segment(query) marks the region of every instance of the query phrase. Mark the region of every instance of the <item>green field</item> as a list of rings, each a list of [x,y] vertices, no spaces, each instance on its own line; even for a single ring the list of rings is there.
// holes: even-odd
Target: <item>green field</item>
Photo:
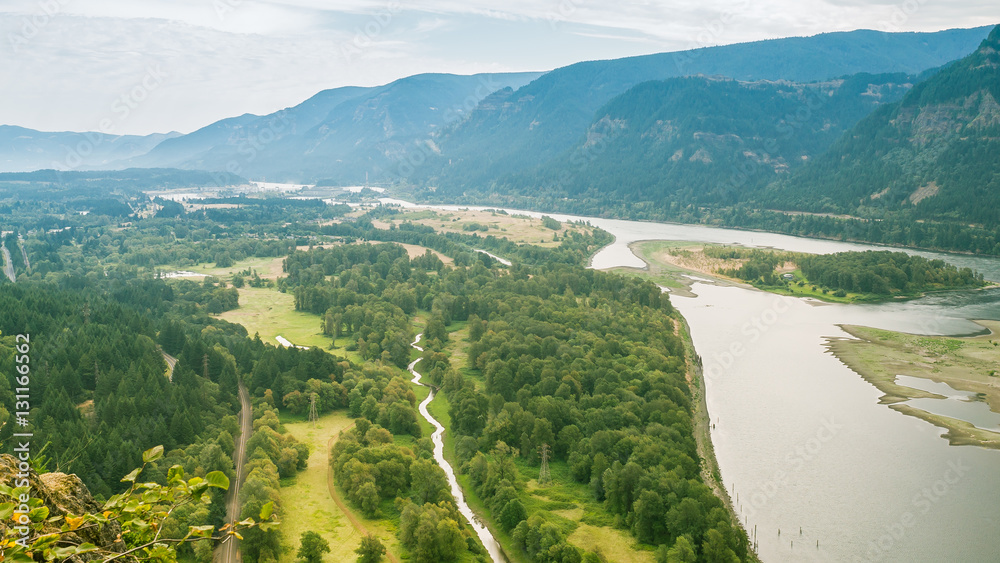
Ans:
[[[348,561],[342,557],[331,557],[336,553],[348,553],[357,547],[361,539],[346,517],[332,501],[327,488],[327,443],[343,429],[352,425],[353,421],[343,413],[335,413],[320,417],[315,428],[305,421],[288,422],[284,424],[289,434],[310,447],[310,455],[307,468],[282,484],[280,492],[283,506],[295,506],[294,512],[281,515],[281,527],[283,551],[280,561],[294,562],[301,534],[307,531],[315,531],[330,543],[331,551],[324,561]]]
[[[262,278],[275,279],[283,273],[282,266],[284,257],[266,257],[262,258],[254,257],[232,263],[231,267],[217,267],[214,262],[182,265],[176,264],[158,265],[154,269],[165,272],[183,270],[205,275],[218,277],[228,281],[232,274],[250,269],[257,271]]]
[[[314,426],[300,417],[292,422],[283,422],[287,431],[301,442],[308,444],[311,450],[307,469],[300,472],[293,478],[283,481],[280,493],[283,506],[295,506],[294,512],[281,515],[281,527],[283,551],[280,562],[295,563],[301,534],[306,531],[315,531],[330,543],[331,551],[325,554],[323,561],[331,563],[346,563],[355,561],[357,557],[354,553],[364,535],[352,525],[349,516],[342,511],[331,498],[328,485],[329,449],[340,432],[352,426],[354,422],[344,411],[321,416]],[[398,557],[401,549],[395,534],[395,527],[390,522],[366,519],[358,513],[352,514],[367,531],[378,536],[390,552]]]
[[[249,335],[259,334],[263,341],[278,346],[277,336],[282,336],[297,346],[318,347],[329,350],[331,342],[331,338],[321,333],[321,320],[319,316],[294,310],[294,296],[269,288],[244,288],[239,289],[239,308],[220,314],[218,318],[244,326]],[[345,357],[359,365],[363,360],[357,352],[346,351],[345,347],[351,342],[350,338],[344,337],[337,340],[337,348],[332,351],[336,355]]]

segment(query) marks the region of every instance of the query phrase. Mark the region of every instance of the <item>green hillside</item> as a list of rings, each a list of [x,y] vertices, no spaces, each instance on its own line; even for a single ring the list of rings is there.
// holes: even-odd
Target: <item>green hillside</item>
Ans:
[[[879,109],[843,137],[825,154],[767,192],[761,200],[774,208],[859,214],[901,210],[918,219],[950,220],[994,226],[1000,223],[1000,87],[1000,30],[998,26],[975,53],[953,64],[914,88],[899,102]]]

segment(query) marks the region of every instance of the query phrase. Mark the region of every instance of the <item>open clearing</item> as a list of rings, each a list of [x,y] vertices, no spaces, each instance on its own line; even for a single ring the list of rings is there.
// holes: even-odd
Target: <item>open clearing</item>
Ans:
[[[329,450],[341,431],[353,426],[354,422],[343,411],[321,416],[314,426],[307,421],[286,422],[284,426],[290,434],[310,447],[310,455],[307,469],[298,473],[288,484],[281,487],[282,504],[294,509],[282,515],[281,531],[284,548],[280,561],[290,563],[297,561],[295,554],[298,549],[300,535],[306,531],[315,531],[330,543],[331,552],[324,554],[323,562],[351,563],[358,558],[354,551],[360,544],[363,535],[351,524],[351,516],[340,509],[331,497],[328,485],[328,458]],[[367,531],[379,537],[388,550],[398,558],[400,548],[394,532],[382,521],[367,520],[356,514],[354,516]]]
[[[396,243],[406,249],[410,259],[416,258],[424,255],[428,250],[434,254],[446,265],[453,265],[454,261],[452,258],[432,249],[418,245],[402,243]]]
[[[605,560],[624,563],[652,563],[654,559],[654,551],[636,550],[629,547],[636,542],[627,532],[609,527],[598,527],[581,523],[568,538],[569,542],[588,551],[604,556]]]
[[[221,314],[217,318],[243,325],[251,336],[258,333],[263,341],[278,346],[276,337],[281,335],[297,346],[316,346],[325,349],[329,347],[331,339],[321,333],[321,317],[294,310],[294,296],[269,288],[239,288],[239,308]]]
[[[466,210],[450,211],[423,209],[425,210],[411,210],[373,222],[378,228],[387,228],[392,224],[399,225],[406,222],[428,226],[442,233],[478,234],[483,237],[491,235],[500,238],[505,238],[517,243],[528,243],[544,247],[556,247],[561,242],[552,239],[556,234],[560,240],[569,231],[590,232],[590,227],[563,222],[558,230],[549,229],[542,225],[542,220],[520,215],[511,215],[489,211]]]
[[[156,269],[164,272],[181,270],[209,276],[214,276],[228,281],[234,273],[240,272],[250,269],[256,271],[261,278],[274,280],[283,274],[283,265],[284,257],[272,257],[258,258],[254,257],[236,262],[230,267],[217,267],[214,262],[195,264],[180,265],[174,264],[157,266]]]
[[[315,531],[330,543],[332,553],[326,554],[324,561],[341,561],[354,560],[343,555],[353,551],[360,543],[360,536],[351,525],[347,518],[334,503],[328,492],[326,469],[328,452],[326,444],[342,430],[352,425],[353,421],[342,412],[321,416],[314,429],[310,423],[303,421],[284,424],[288,433],[311,448],[307,468],[296,475],[287,486],[282,486],[280,492],[283,506],[294,508],[281,516],[282,542],[284,546],[281,562],[294,562],[301,534],[307,531]]]

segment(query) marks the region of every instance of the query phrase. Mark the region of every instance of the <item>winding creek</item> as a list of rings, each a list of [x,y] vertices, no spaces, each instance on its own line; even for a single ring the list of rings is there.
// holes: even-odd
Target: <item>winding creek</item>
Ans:
[[[1000,452],[972,446],[950,446],[939,428],[878,403],[881,393],[829,353],[827,344],[830,338],[849,338],[837,325],[854,324],[919,334],[966,335],[983,330],[972,319],[1000,320],[1000,290],[947,292],[907,302],[859,305],[831,305],[699,280],[691,286],[695,297],[672,296],[672,302],[689,324],[694,345],[704,362],[707,405],[712,425],[712,439],[724,483],[748,532],[756,531],[759,556],[766,562],[996,562],[1000,555]],[[639,240],[687,240],[819,253],[880,248],[875,246],[717,228],[548,214],[558,220],[584,220],[613,234],[617,240],[593,256],[591,267],[602,269],[620,266],[644,267],[627,245]],[[988,280],[1000,281],[1000,259],[905,250],[981,271]],[[440,430],[435,435],[435,456],[447,471],[454,491],[456,482],[440,453]],[[978,409],[974,423],[992,426],[997,418]],[[949,403],[924,403],[922,408],[953,409]],[[463,209],[469,206],[433,206],[440,209]],[[507,211],[537,217],[541,212]]]
[[[415,369],[416,364],[420,361],[419,357],[407,366],[408,371],[413,375],[412,383],[428,387],[429,392],[426,398],[420,403],[418,408],[420,413],[435,429],[431,437],[433,445],[433,457],[446,474],[452,494],[460,512],[465,518],[473,529],[487,550],[494,563],[503,563],[507,561],[498,543],[486,526],[482,523],[469,506],[465,500],[463,492],[457,481],[454,470],[443,454],[443,435],[446,428],[429,413],[428,406],[435,396],[435,387],[421,383],[421,375]],[[424,349],[418,345],[423,334],[418,334],[411,346],[422,353]]]

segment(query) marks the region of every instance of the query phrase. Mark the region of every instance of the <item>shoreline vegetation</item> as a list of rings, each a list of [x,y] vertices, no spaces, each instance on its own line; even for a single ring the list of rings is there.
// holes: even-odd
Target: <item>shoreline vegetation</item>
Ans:
[[[517,495],[529,514],[543,514],[544,530],[557,530],[567,543],[583,553],[623,562],[652,563],[664,542],[643,543],[627,520],[609,512],[602,500],[592,498],[593,482],[580,483],[573,475],[571,465],[564,459],[554,458],[551,463],[552,483],[539,486],[540,470],[537,463],[515,455],[511,460],[515,465],[520,484],[526,488]],[[262,339],[274,345],[274,333],[285,335],[294,342],[330,349],[320,341],[330,342],[330,336],[321,334],[322,316],[298,306],[301,291],[282,293],[275,288],[240,288],[240,305],[227,320],[245,325],[249,333],[259,333]],[[690,339],[680,319],[674,334],[688,351],[686,376],[692,397],[692,424],[701,435],[692,440],[692,451],[696,442],[706,485],[704,495],[717,509],[718,524],[712,530],[726,528],[735,531],[742,528],[720,481],[710,439],[710,423],[704,407],[703,386]],[[459,479],[471,507],[490,528],[511,561],[526,560],[530,557],[517,542],[513,531],[506,531],[489,503],[495,500],[481,497],[470,475],[460,474]],[[445,330],[450,335],[437,345],[467,382],[481,394],[484,382],[478,369],[459,367],[468,365],[470,321],[453,320]],[[462,461],[455,447],[460,435],[456,431],[459,423],[452,419],[453,401],[464,398],[460,388],[449,389],[448,382],[427,409],[449,429],[445,438],[445,456],[458,469]],[[433,319],[440,320],[439,308],[413,310],[408,323],[415,331],[425,330]],[[332,352],[338,355],[349,349],[349,336],[342,335]],[[383,538],[384,544],[398,555],[414,553],[400,547],[400,543]],[[396,516],[383,506],[388,527],[400,526]],[[410,260],[423,260],[424,254],[403,246]],[[430,283],[443,273],[441,269],[427,273],[425,283]],[[347,536],[352,530],[345,518],[337,530]],[[340,511],[349,517],[357,507],[349,503]],[[403,445],[412,444],[406,437],[394,435],[394,442]],[[758,562],[756,555],[746,555],[744,561]],[[707,539],[694,544],[703,550]],[[580,237],[579,233],[564,235],[569,239]],[[469,553],[459,558],[464,561],[473,556]],[[358,358],[357,363],[366,364],[365,358]],[[386,245],[385,252],[396,253]],[[424,437],[429,429],[423,428]]]
[[[874,303],[918,298],[934,292],[991,288],[997,285],[983,280],[981,275],[966,269],[959,269],[940,260],[931,260],[889,251],[846,252],[829,255],[819,255],[770,249],[683,241],[635,241],[628,247],[647,264],[645,268],[614,268],[621,273],[642,273],[681,296],[691,296],[690,287],[694,283],[689,274],[698,273],[724,285],[751,287],[781,295],[810,298],[831,303]]]
[[[850,325],[839,326],[853,338],[830,338],[827,343],[829,351],[843,363],[883,393],[880,402],[901,413],[918,418],[945,430],[943,436],[953,445],[974,445],[1000,450],[1000,433],[977,427],[970,422],[917,408],[906,402],[910,399],[944,398],[938,394],[897,384],[897,375],[907,375],[949,385],[956,390],[973,393],[988,404],[992,412],[1000,413],[1000,321],[974,321],[989,332],[985,335],[959,338],[942,336],[921,336]],[[646,268],[614,268],[619,273],[644,276],[669,289],[671,294],[692,297],[693,274],[704,276],[713,284],[752,288],[777,294],[811,298],[820,301],[844,303],[872,302],[916,298],[930,292],[875,300],[849,294],[841,297],[812,290],[811,284],[789,284],[790,290],[751,283],[719,272],[736,268],[740,260],[719,252],[704,252],[705,248],[735,248],[726,246],[684,241],[638,241],[629,245],[630,249],[646,263]],[[779,256],[774,272],[799,276],[801,272],[787,258],[795,253],[764,250]],[[989,289],[997,285],[985,282],[974,289]],[[936,289],[943,291],[969,288]]]
[[[879,401],[904,414],[916,417],[946,430],[943,436],[953,445],[973,445],[1000,450],[1000,433],[979,428],[966,421],[928,412],[908,404],[908,399],[943,398],[937,394],[896,384],[897,375],[906,375],[946,384],[957,390],[975,393],[977,398],[987,403],[992,412],[1000,413],[1000,321],[974,321],[989,330],[988,334],[968,337],[922,336],[851,325],[839,326],[853,338],[828,338],[827,345],[829,351],[842,362],[883,393]]]
[[[704,482],[723,503],[734,525],[744,530],[750,542],[746,562],[751,563],[761,562],[753,546],[754,539],[741,520],[722,478],[711,437],[711,418],[707,407],[704,376],[686,319],[677,311],[675,317],[677,324],[675,329],[685,348],[686,371],[692,394],[694,434],[701,463],[701,475]],[[705,267],[685,267],[678,263],[654,261],[649,255],[650,246],[662,243],[684,248],[701,246],[701,243],[664,241],[639,241],[628,245],[630,249],[647,264],[644,270],[628,267],[611,268],[612,272],[630,275],[642,275],[650,278],[656,283],[670,289],[670,295],[694,297],[690,289],[695,280],[683,274],[694,272],[708,276],[716,283],[744,287],[753,287],[746,283],[711,272]]]
[[[711,437],[711,418],[707,407],[704,374],[695,349],[687,321],[678,311],[677,315],[677,331],[684,344],[689,382],[692,392],[692,402],[694,406],[694,434],[701,463],[701,476],[705,483],[723,503],[731,518],[733,524],[746,533],[750,543],[746,559],[747,563],[760,563],[754,544],[755,539],[741,520],[722,478]]]

